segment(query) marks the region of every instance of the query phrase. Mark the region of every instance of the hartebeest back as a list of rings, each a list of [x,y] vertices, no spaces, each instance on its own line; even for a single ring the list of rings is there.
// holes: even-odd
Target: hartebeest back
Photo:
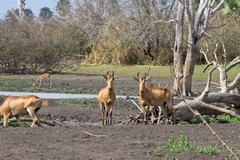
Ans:
[[[40,122],[39,118],[37,114],[37,111],[41,108],[42,104],[42,100],[38,97],[33,95],[28,95],[24,96],[11,96],[7,97],[3,103],[0,107],[0,117],[4,117],[4,119],[3,126],[6,127],[8,122],[8,119],[11,117],[16,117],[19,126],[20,119],[19,116],[29,114],[31,117],[33,122],[32,123],[31,127],[35,126],[36,125],[40,126]]]
[[[159,107],[159,111],[162,111],[164,115],[165,121],[165,123],[167,123],[168,113],[171,112],[173,119],[173,123],[175,123],[175,110],[173,107],[172,103],[173,99],[172,100],[172,95],[171,91],[166,88],[155,88],[150,86],[146,86],[145,83],[146,82],[148,78],[146,72],[144,76],[139,76],[139,73],[137,73],[138,78],[134,77],[139,83],[139,104],[140,104],[142,108],[143,119],[144,121],[144,115],[146,118],[146,123],[147,121],[148,115],[150,107],[151,106]],[[158,123],[160,122],[161,112],[159,112]],[[145,107],[147,107],[146,111],[145,112]]]
[[[115,72],[111,71],[112,74],[108,74],[111,72],[109,71],[106,73],[107,74],[102,76],[107,80],[107,86],[104,88],[100,89],[98,96],[98,99],[100,107],[102,114],[102,123],[104,126],[104,121],[106,125],[112,124],[112,117],[113,105],[115,101],[116,97],[116,93],[114,87],[113,82],[115,78],[114,77],[114,73]],[[104,104],[104,108],[103,106]]]

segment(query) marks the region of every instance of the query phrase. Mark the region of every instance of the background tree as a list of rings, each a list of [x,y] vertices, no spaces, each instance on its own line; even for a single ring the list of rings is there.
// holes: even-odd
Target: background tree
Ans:
[[[175,60],[175,75],[183,75],[175,81],[175,85],[175,90],[181,89],[184,96],[193,95],[192,90],[192,78],[194,71],[194,69],[199,51],[199,47],[200,41],[209,29],[215,28],[221,26],[214,26],[214,27],[210,25],[211,21],[222,9],[224,5],[224,0],[219,1],[209,0],[202,0],[198,1],[192,0],[181,0],[179,2],[178,13],[181,18],[183,11],[184,9],[187,20],[180,18],[176,19],[178,20],[177,25],[183,25],[187,21],[188,29],[187,48],[185,62],[184,67],[184,71],[182,68],[181,59],[183,56],[183,48],[180,44],[175,46],[175,54],[174,52]],[[180,26],[180,28],[176,28],[176,36],[181,36],[182,31]],[[176,39],[180,40],[184,37],[176,37]],[[178,87],[179,83],[182,86]],[[176,48],[180,50],[178,52]]]
[[[25,19],[27,20],[31,20],[29,21],[33,20],[34,16],[34,15],[31,9],[24,9]],[[15,9],[14,12],[17,16],[17,17],[21,18],[19,16],[19,9]]]
[[[71,4],[69,0],[59,0],[57,4],[56,9],[59,15],[64,17],[70,13],[71,8]]]
[[[49,9],[51,8],[45,7],[44,7],[40,9],[39,18],[40,20],[45,21],[51,18],[52,18],[53,14],[53,12]]]

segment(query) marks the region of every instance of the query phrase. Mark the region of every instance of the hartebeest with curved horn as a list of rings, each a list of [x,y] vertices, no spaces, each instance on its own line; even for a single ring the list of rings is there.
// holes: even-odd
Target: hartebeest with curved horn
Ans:
[[[156,88],[150,86],[146,86],[145,83],[148,79],[146,72],[144,76],[139,76],[140,72],[138,72],[137,75],[138,78],[134,77],[139,83],[139,104],[140,104],[142,108],[143,120],[144,122],[144,115],[146,118],[146,124],[150,107],[151,106],[159,107],[159,111],[162,111],[165,119],[165,124],[167,123],[168,113],[171,112],[173,118],[173,122],[175,125],[175,110],[172,105],[172,102],[173,100],[171,91],[166,88],[160,88],[156,87]],[[161,112],[159,112],[158,123],[160,122]],[[146,111],[145,112],[145,107],[147,107]]]
[[[114,75],[114,71],[111,71],[111,75],[110,73],[109,75],[110,71],[108,71],[105,76],[104,74],[103,76],[107,81],[107,86],[104,88],[100,89],[98,96],[98,99],[100,107],[102,114],[102,123],[104,126],[104,121],[106,125],[112,124],[112,117],[113,105],[115,101],[116,97],[116,93],[114,87],[113,82],[115,78]],[[103,106],[104,104],[104,108]]]

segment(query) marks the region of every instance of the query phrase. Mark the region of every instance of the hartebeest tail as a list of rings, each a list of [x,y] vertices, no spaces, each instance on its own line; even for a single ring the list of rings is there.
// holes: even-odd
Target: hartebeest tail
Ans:
[[[134,77],[139,83],[139,104],[140,104],[142,108],[143,120],[144,122],[144,115],[145,117],[147,122],[149,110],[151,105],[152,106],[159,107],[159,111],[162,111],[163,114],[165,119],[165,123],[167,123],[168,113],[171,112],[173,118],[173,122],[175,125],[175,110],[173,107],[173,99],[171,91],[166,88],[156,88],[148,86],[145,85],[145,81],[146,82],[148,78],[146,72],[144,76],[139,76],[139,73],[137,73],[138,78]],[[159,112],[158,123],[160,122],[161,112]],[[147,107],[146,111],[145,112],[145,107]]]
[[[100,107],[102,114],[102,122],[103,126],[105,124],[107,125],[112,124],[112,117],[113,105],[115,101],[116,97],[116,93],[114,87],[113,82],[115,78],[114,77],[114,73],[112,70],[110,75],[109,73],[111,72],[109,71],[106,73],[107,74],[102,76],[107,80],[107,86],[104,88],[100,89],[98,96],[98,99]]]

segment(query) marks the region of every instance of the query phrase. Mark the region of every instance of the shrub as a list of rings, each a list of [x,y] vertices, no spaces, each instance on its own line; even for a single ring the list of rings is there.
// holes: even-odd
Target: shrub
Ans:
[[[213,145],[215,146],[203,146],[205,147],[199,146],[197,147],[196,152],[201,153],[212,155],[215,154],[222,152],[221,151],[218,145]]]

